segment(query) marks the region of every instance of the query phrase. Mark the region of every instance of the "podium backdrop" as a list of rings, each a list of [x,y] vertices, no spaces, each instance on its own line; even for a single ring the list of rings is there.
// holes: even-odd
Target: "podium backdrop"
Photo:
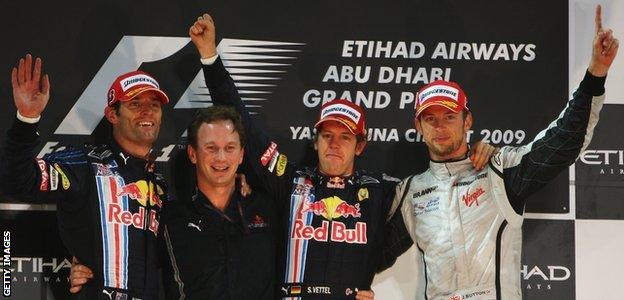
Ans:
[[[187,34],[189,26],[202,12],[210,12],[216,21],[220,53],[235,80],[247,106],[294,160],[314,162],[310,139],[320,104],[335,97],[348,98],[365,107],[368,115],[369,145],[358,164],[365,169],[383,171],[398,178],[427,169],[427,151],[412,123],[415,92],[426,83],[439,78],[460,82],[467,95],[476,120],[468,141],[484,140],[497,146],[526,144],[559,113],[587,67],[594,30],[594,1],[380,1],[186,1],[133,1],[9,2],[0,4],[0,20],[4,38],[0,57],[1,139],[15,117],[10,84],[10,70],[26,52],[44,58],[44,70],[51,76],[51,99],[40,124],[41,144],[37,150],[39,156],[58,150],[62,144],[79,145],[107,129],[103,115],[108,86],[118,74],[138,69],[154,74],[170,97],[158,143],[159,159],[165,170],[195,108],[212,106],[201,72],[199,58]],[[617,290],[624,280],[622,250],[624,242],[624,137],[620,128],[624,110],[624,61],[620,52],[607,81],[607,100],[591,144],[578,161],[527,202],[524,230],[522,285],[525,299],[624,299]],[[69,259],[56,230],[55,203],[42,203],[0,196],[0,223],[2,231],[10,231],[11,285],[13,299],[67,299]],[[415,299],[417,293],[416,279],[419,260],[412,249],[400,258],[396,266],[376,277],[374,288],[378,299]],[[621,39],[624,33],[624,0],[603,3],[603,22]]]

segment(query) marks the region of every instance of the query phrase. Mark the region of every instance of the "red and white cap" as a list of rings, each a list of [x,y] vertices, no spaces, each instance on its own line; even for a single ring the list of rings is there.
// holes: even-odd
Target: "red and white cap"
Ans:
[[[463,110],[469,110],[467,106],[467,98],[464,92],[457,83],[443,80],[437,80],[426,85],[420,89],[417,95],[417,101],[415,107],[415,116],[416,118],[427,108],[435,105],[444,107],[456,113],[460,112]]]
[[[107,100],[108,106],[113,106],[115,103],[120,102],[128,101],[142,93],[148,91],[155,91],[163,105],[169,102],[168,96],[161,90],[157,81],[150,75],[142,71],[138,70],[139,71],[133,71],[122,75],[116,78],[109,90]]]
[[[318,120],[314,127],[318,129],[321,124],[326,121],[336,121],[346,126],[350,132],[357,136],[364,136],[366,133],[365,111],[359,106],[350,101],[343,99],[335,99],[322,105]]]

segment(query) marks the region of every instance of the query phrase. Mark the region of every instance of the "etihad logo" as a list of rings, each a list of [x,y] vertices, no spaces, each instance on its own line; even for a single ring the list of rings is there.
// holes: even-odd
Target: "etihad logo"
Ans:
[[[88,85],[54,133],[68,135],[90,135],[95,129],[104,115],[105,102],[111,83],[120,75],[140,68],[142,64],[165,60],[183,50],[190,42],[190,37],[124,36],[119,42]],[[267,100],[279,80],[283,78],[286,68],[291,65],[304,43],[235,39],[221,39],[218,47],[218,51],[225,66],[231,75],[246,107],[251,108],[261,107],[262,101]],[[173,109],[191,109],[208,107],[213,104],[204,81],[203,71],[200,69],[177,102]],[[149,81],[143,77],[123,82],[124,91],[135,84],[144,84]],[[166,91],[173,95],[175,91]]]
[[[624,166],[624,150],[586,150],[581,154],[580,159],[584,164],[591,165],[607,165],[614,166],[612,165]]]
[[[585,150],[580,156],[580,161],[586,165],[593,167],[600,167],[599,175],[624,175],[624,150]]]
[[[521,276],[524,281],[523,286],[524,289],[533,291],[538,290],[553,290],[553,286],[556,286],[557,283],[565,283],[571,278],[572,272],[567,266],[554,266],[550,265],[546,266],[538,266],[536,265],[530,268],[526,265],[523,265],[521,269]]]

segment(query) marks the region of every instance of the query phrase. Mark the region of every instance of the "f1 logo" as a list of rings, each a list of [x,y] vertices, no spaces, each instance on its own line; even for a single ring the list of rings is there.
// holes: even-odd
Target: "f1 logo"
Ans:
[[[56,130],[54,134],[81,135],[89,135],[94,131],[104,114],[108,88],[115,78],[121,74],[138,69],[142,63],[159,61],[174,55],[190,42],[190,37],[124,36],[118,44]],[[290,55],[294,52],[301,52],[297,48],[306,44],[298,43],[233,39],[222,39],[218,46],[218,50],[225,65],[239,88],[239,92],[244,96],[254,93],[243,89],[252,87],[256,90],[263,87],[274,87],[274,84],[263,83],[278,80],[284,75],[283,71],[278,71],[274,68],[284,68],[292,64],[287,62],[297,57]],[[205,107],[210,106],[210,98],[203,82],[203,74],[201,70],[175,105],[176,109]],[[251,80],[255,83],[244,83]]]

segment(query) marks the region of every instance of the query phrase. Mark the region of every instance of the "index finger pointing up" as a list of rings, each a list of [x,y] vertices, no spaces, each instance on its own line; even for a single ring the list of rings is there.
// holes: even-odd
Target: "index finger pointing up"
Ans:
[[[601,5],[597,5],[595,13],[595,21],[596,33],[601,31],[602,30],[602,26],[601,9]]]

